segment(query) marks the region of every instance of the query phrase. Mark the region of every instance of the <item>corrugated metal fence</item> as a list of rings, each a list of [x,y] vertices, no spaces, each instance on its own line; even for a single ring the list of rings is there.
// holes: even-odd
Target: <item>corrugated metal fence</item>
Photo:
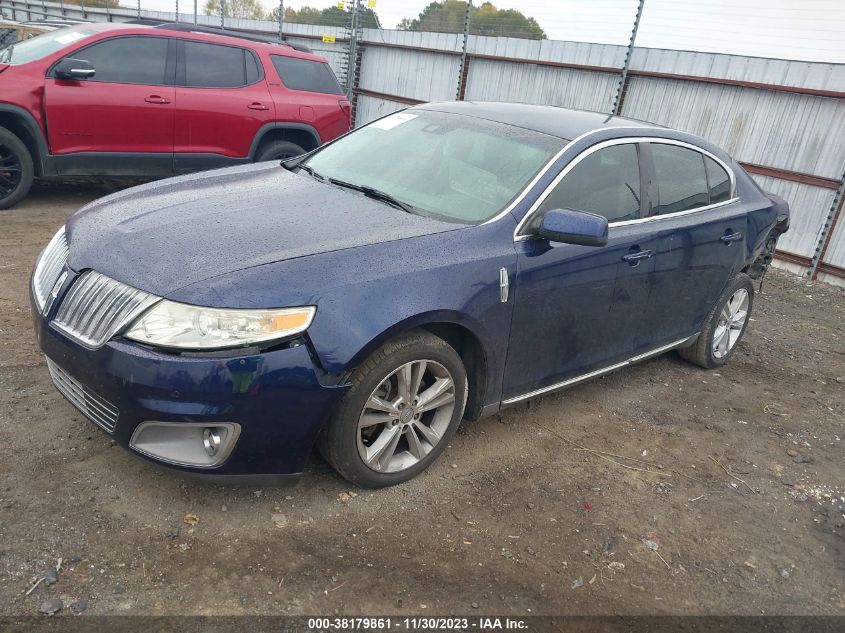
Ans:
[[[623,96],[621,115],[655,122],[700,135],[731,152],[764,188],[788,200],[793,212],[792,228],[778,244],[781,262],[845,285],[845,219],[841,219],[845,170],[845,64],[814,63],[670,50],[634,48]],[[356,126],[415,103],[454,99],[519,101],[611,112],[620,81],[627,47],[586,43],[469,36],[465,66],[461,74],[463,35],[364,29],[356,60],[347,60],[356,70],[354,84]],[[285,23],[285,35],[292,43],[301,43],[326,56],[337,71],[345,65],[348,46],[343,29]],[[227,28],[279,32],[274,22],[226,19]],[[134,11],[88,9],[84,19],[132,19]],[[60,7],[55,3],[27,3],[23,0],[0,0],[0,7],[27,6],[36,20],[39,7]],[[178,17],[173,13],[141,11],[142,17],[172,21]],[[219,26],[218,17],[199,16],[200,23]],[[64,5],[64,15],[80,14],[80,8]],[[194,17],[182,13],[178,19],[189,22]],[[334,35],[335,41],[327,44],[323,35]]]

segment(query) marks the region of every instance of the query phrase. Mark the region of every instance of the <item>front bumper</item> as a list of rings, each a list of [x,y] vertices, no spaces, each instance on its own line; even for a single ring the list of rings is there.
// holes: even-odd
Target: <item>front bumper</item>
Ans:
[[[300,339],[272,351],[226,355],[191,357],[155,351],[127,340],[115,339],[94,350],[85,348],[51,327],[33,305],[33,317],[38,344],[51,365],[51,377],[58,386],[56,368],[64,373],[63,395],[93,422],[111,434],[116,442],[142,458],[183,471],[221,476],[292,475],[301,473],[319,432],[348,388],[316,366],[305,342]],[[153,458],[130,449],[130,440],[138,425],[147,421],[170,423],[234,423],[240,425],[240,432],[234,447],[224,462],[211,468],[178,465]]]

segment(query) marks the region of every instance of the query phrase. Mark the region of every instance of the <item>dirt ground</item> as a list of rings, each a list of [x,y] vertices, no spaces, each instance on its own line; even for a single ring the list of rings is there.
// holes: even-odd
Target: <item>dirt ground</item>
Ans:
[[[115,445],[55,392],[33,340],[27,295],[28,276],[36,254],[70,212],[108,190],[92,186],[37,188],[27,201],[0,216],[0,615],[36,615],[45,600],[60,598],[64,614],[587,614],[845,614],[845,388],[845,292],[772,270],[759,294],[747,336],[729,365],[709,373],[668,355],[463,427],[438,463],[411,483],[376,492],[352,489],[315,456],[299,484],[281,488],[228,487],[203,483],[154,469]],[[62,559],[58,581],[27,591]],[[193,527],[183,521],[190,512],[199,519]]]

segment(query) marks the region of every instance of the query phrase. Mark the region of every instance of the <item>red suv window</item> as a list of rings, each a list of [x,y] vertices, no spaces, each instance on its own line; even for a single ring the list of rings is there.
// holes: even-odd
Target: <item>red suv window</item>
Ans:
[[[345,94],[328,64],[321,62],[284,56],[271,55],[272,62],[285,86],[289,89],[339,95]]]
[[[191,87],[214,87],[223,88],[240,87],[256,81],[261,77],[253,53],[239,47],[184,40],[185,85]]]
[[[170,83],[166,77],[166,71],[168,48],[168,39],[161,37],[128,36],[103,40],[72,54],[73,57],[85,60],[92,64],[96,72],[92,81],[149,85],[164,85]],[[138,63],[139,58],[144,63]]]

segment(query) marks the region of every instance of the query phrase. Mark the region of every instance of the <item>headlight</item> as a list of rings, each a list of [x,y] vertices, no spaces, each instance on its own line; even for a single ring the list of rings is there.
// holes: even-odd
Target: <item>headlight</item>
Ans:
[[[306,330],[312,322],[316,309],[313,305],[307,307],[259,310],[219,309],[194,306],[162,300],[139,317],[123,335],[129,339],[156,346],[184,349],[216,349],[250,344],[282,338],[298,334]]]

